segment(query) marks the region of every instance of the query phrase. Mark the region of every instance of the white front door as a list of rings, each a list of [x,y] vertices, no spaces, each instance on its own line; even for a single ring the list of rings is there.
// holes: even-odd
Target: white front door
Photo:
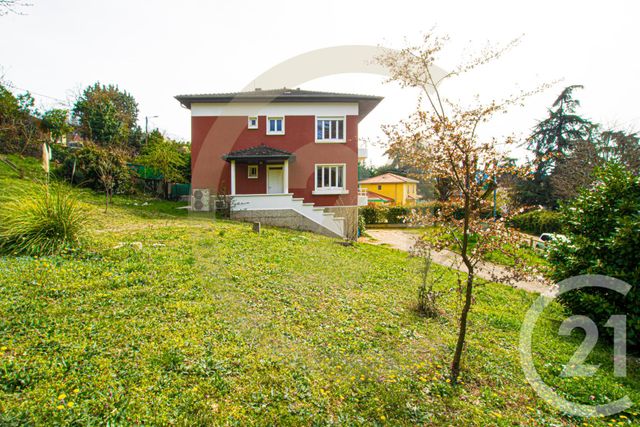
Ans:
[[[284,174],[282,166],[267,166],[267,194],[282,194],[284,191],[284,179],[283,181]]]

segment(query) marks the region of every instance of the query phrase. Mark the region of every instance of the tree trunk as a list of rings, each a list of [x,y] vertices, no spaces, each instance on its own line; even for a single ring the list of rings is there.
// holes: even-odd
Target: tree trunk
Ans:
[[[469,271],[466,286],[465,300],[460,317],[458,338],[451,367],[451,376],[450,380],[454,384],[457,382],[460,371],[461,358],[464,347],[466,336],[468,314],[471,308],[473,285],[474,276],[473,267],[468,265]]]
[[[461,359],[466,337],[467,321],[469,312],[471,307],[474,276],[474,267],[468,255],[469,245],[470,223],[471,212],[473,207],[470,192],[472,176],[471,177],[470,159],[465,155],[465,179],[464,210],[463,233],[463,240],[461,250],[461,256],[466,267],[468,276],[467,280],[464,305],[462,309],[460,317],[458,338],[451,367],[451,384],[457,383],[460,370]]]

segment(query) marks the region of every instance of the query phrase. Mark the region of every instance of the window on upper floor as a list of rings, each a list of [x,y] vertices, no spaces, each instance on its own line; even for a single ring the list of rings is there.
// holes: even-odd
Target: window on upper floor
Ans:
[[[316,117],[316,142],[345,142],[345,116],[339,117]]]
[[[251,129],[258,129],[258,117],[254,116],[250,116],[249,118],[248,116],[248,128]]]
[[[267,135],[283,135],[285,132],[285,124],[284,117],[267,117]]]

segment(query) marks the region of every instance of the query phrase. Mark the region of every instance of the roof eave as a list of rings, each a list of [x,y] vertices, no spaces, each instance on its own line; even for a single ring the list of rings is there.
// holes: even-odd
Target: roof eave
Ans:
[[[193,103],[249,103],[253,102],[280,103],[314,102],[318,103],[323,102],[354,103],[358,103],[359,120],[361,120],[369,114],[384,98],[377,96],[353,96],[349,97],[335,96],[295,96],[293,97],[279,96],[272,97],[263,95],[255,96],[244,96],[240,97],[228,96],[221,97],[203,96],[179,95],[173,97],[180,102],[185,108],[190,109]]]

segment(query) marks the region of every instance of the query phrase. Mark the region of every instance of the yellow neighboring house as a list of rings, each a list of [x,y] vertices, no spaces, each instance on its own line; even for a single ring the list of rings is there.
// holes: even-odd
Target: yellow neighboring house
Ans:
[[[394,205],[414,205],[420,197],[417,193],[417,180],[390,173],[386,173],[381,175],[359,181],[359,187],[366,190],[369,201],[369,203],[386,203]]]

